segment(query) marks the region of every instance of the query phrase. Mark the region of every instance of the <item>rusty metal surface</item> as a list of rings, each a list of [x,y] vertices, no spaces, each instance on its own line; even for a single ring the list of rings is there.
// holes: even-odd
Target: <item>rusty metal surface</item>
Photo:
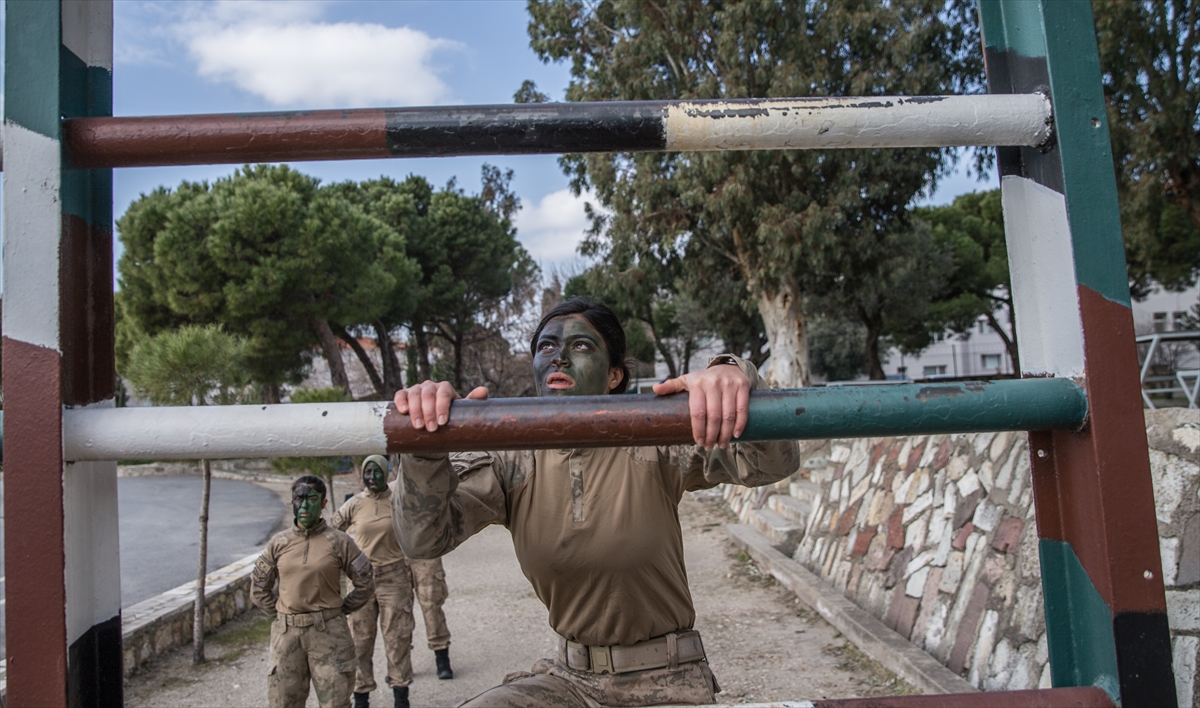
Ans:
[[[80,118],[63,121],[63,143],[72,166],[83,168],[120,167],[377,158],[390,157],[386,139],[386,117],[383,109],[362,109],[272,113],[100,118]]]
[[[1087,402],[1080,388],[1068,379],[1027,379],[1004,381],[925,384],[762,391],[752,393],[749,422],[741,439],[746,441],[1013,430],[1077,429],[1085,419]],[[622,395],[585,397],[510,399],[453,402],[449,423],[434,433],[413,429],[408,419],[389,407],[383,423],[389,452],[428,452],[682,444],[692,443],[686,396]]]

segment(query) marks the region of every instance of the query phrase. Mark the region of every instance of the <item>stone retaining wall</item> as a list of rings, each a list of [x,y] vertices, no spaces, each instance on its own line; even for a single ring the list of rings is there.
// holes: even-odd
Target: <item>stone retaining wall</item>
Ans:
[[[802,442],[803,469],[791,478],[768,488],[723,487],[725,498],[743,523],[752,524],[777,546],[890,627],[982,690],[1018,690],[1050,685],[1037,539],[1026,434],[1002,433]],[[1197,668],[1200,642],[1200,415],[1195,410],[1168,409],[1146,413],[1176,675],[1181,706],[1200,698]]]
[[[122,610],[124,665],[124,673],[127,677],[157,657],[173,649],[191,643],[193,634],[193,610],[195,602],[195,580]],[[258,554],[253,554],[207,575],[205,590],[205,632],[210,632],[244,612],[252,606],[249,598],[251,572]]]

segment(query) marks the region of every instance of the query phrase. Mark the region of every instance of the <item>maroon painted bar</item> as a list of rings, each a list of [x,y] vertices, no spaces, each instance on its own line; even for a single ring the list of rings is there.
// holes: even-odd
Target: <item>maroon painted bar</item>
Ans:
[[[815,708],[1114,708],[1114,703],[1103,690],[1093,687],[1042,689],[987,693],[899,696],[819,700],[809,703]],[[777,705],[781,708],[788,708],[807,704],[799,702],[782,702]]]

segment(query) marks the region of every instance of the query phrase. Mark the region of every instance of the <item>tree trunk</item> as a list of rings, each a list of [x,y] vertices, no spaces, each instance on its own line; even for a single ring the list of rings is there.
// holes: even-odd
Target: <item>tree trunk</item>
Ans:
[[[386,399],[390,394],[385,392],[385,386],[369,356],[355,337],[350,334],[344,327],[339,325],[334,328],[331,324],[331,328],[337,337],[348,344],[359,360],[367,374],[376,392],[382,399]]]
[[[453,341],[454,351],[454,386],[456,390],[461,390],[463,385],[463,379],[464,333],[460,331],[456,333]]]
[[[202,466],[202,494],[199,521],[199,551],[198,572],[194,605],[193,634],[193,664],[205,663],[204,645],[205,589],[207,558],[208,525],[211,482],[211,469],[209,460],[205,459],[200,461]]]
[[[859,309],[860,320],[866,329],[864,349],[864,360],[869,380],[886,380],[886,375],[882,367],[879,343],[883,328],[882,319],[879,313],[867,314],[865,310]]]
[[[385,399],[393,396],[396,391],[404,387],[402,370],[395,347],[387,328],[381,320],[372,323],[376,333],[376,341],[380,350],[383,373],[383,380],[385,392]]]
[[[423,324],[413,327],[413,333],[416,344],[416,348],[418,377],[421,381],[429,380],[431,376],[431,367],[429,359],[429,338],[427,333],[425,332]]]
[[[280,386],[277,384],[263,384],[263,397],[264,403],[271,404],[279,404],[281,401],[281,397]]]
[[[1017,348],[1015,321],[1011,306],[1009,306],[1009,321],[1013,323],[1013,330],[1011,338],[996,319],[992,312],[985,313],[989,323],[1000,337],[1004,344],[1012,362],[1014,375],[1020,378],[1021,372],[1018,347]]]
[[[758,292],[758,308],[762,317],[771,352],[765,378],[773,388],[793,388],[809,386],[811,381],[809,352],[806,333],[806,323],[798,283],[793,280],[782,281],[776,292]]]
[[[351,394],[349,383],[338,341],[326,319],[314,316],[309,318],[310,323],[317,335],[322,349],[323,355],[329,366],[332,386],[343,390],[347,395]]]

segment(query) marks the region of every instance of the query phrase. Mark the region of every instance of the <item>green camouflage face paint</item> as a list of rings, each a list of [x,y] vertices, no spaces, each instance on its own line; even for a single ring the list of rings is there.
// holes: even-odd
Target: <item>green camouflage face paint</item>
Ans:
[[[325,497],[315,488],[306,484],[301,484],[292,489],[292,506],[296,524],[308,530],[314,527],[321,521],[321,510]]]
[[[371,461],[364,465],[362,476],[364,486],[369,490],[376,493],[384,491],[387,487],[387,473],[376,464]]]
[[[610,369],[607,350],[603,339],[596,330],[581,317],[573,315],[553,319],[547,324],[538,337],[534,366],[539,396],[573,395],[603,395],[609,392]]]

